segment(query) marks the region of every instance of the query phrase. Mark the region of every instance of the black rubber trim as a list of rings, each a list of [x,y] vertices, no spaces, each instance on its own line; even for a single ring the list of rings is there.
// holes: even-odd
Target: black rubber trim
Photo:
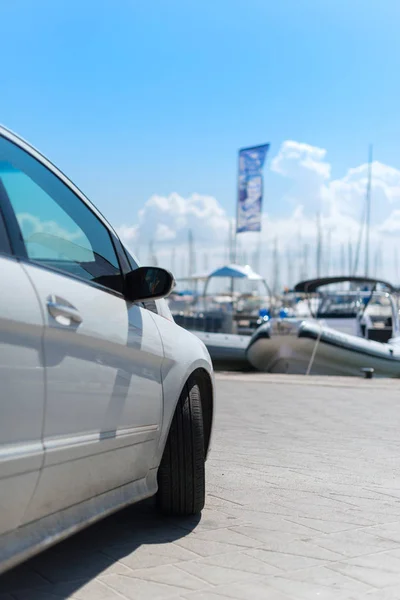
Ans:
[[[12,256],[13,252],[12,251],[10,240],[3,216],[1,206],[0,207],[0,254],[8,256]]]
[[[400,364],[400,357],[395,357],[392,355],[385,355],[362,348],[356,348],[349,343],[339,341],[339,340],[326,336],[323,331],[320,338],[319,344],[323,343],[324,344],[340,348],[355,353],[393,362],[397,360]],[[316,340],[319,336],[319,331],[317,330],[306,328],[300,328],[298,335],[298,338]],[[393,353],[394,348],[388,347],[389,352]],[[381,345],[389,346],[389,344],[383,344]]]
[[[20,228],[15,214],[8,195],[8,194],[0,177],[0,207],[6,230],[7,230],[12,252],[15,256],[20,257],[27,258],[27,252]]]
[[[122,244],[118,237],[116,237],[114,233],[109,230],[110,235],[118,260],[122,274],[125,276],[133,270],[131,269]]]

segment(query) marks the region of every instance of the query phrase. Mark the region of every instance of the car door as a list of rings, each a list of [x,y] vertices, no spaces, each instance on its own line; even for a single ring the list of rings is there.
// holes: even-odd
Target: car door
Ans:
[[[12,255],[2,217],[2,189],[0,180],[0,272],[1,282],[0,305],[0,495],[0,535],[20,525],[36,487],[43,460],[42,427],[45,395],[44,390],[45,384],[42,347],[43,321],[41,310],[35,291],[28,277],[19,263]]]
[[[162,412],[161,367],[163,352],[160,336],[151,316],[145,309],[127,302],[123,295],[123,275],[110,230],[94,209],[51,169],[29,153],[13,144],[9,147],[3,138],[0,148],[8,159],[7,173],[0,173],[24,243],[25,254],[21,264],[35,287],[45,320],[44,343],[44,357],[46,372],[46,405],[43,438],[45,449],[45,461],[37,491],[26,516],[28,521],[81,502],[132,481],[146,477],[158,441]]]

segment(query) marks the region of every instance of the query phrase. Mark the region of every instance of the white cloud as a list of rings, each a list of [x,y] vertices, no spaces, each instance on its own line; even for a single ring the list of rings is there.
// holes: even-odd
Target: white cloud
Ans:
[[[86,237],[80,229],[76,226],[71,219],[70,224],[74,230],[72,231],[64,228],[54,221],[43,221],[36,216],[29,213],[17,213],[17,219],[25,240],[29,241],[29,237],[38,233],[45,233],[53,236],[71,241],[84,241],[88,242]]]
[[[228,234],[229,220],[225,212],[214,197],[192,194],[189,198],[184,198],[175,192],[166,197],[154,195],[146,202],[138,215],[138,224],[134,226],[122,225],[119,229],[119,234],[128,243],[144,244],[152,240],[156,242],[173,242],[179,244],[187,240],[188,230],[192,230],[196,239],[202,243],[206,243]]]
[[[118,231],[120,236],[126,243],[130,243],[131,242],[137,238],[138,229],[138,225],[131,226],[123,225],[121,226],[120,226]]]
[[[383,234],[387,234],[392,236],[395,235],[399,236],[400,241],[400,209],[396,209],[392,211],[392,212],[387,219],[386,219],[380,224],[378,228],[379,232]]]
[[[176,235],[176,233],[172,228],[167,225],[163,223],[158,223],[155,233],[155,239],[159,242],[167,241],[171,241],[175,239]]]
[[[312,175],[317,177],[322,180],[328,179],[330,176],[331,168],[330,164],[324,161],[327,151],[321,148],[312,146],[304,143],[288,140],[283,143],[277,155],[273,160],[271,164],[271,170],[294,179],[301,178]]]
[[[36,216],[29,213],[17,213],[17,219],[27,246],[28,252],[31,257],[50,258],[58,258],[65,256],[80,262],[89,261],[93,260],[93,253],[89,241],[82,231],[71,220],[69,224],[72,230],[67,230],[54,221],[43,221]]]
[[[361,214],[361,209],[365,201],[368,179],[368,164],[363,164],[355,168],[350,168],[342,179],[331,181],[328,185],[324,193],[324,199],[339,211],[348,214],[355,216],[360,220]],[[373,208],[375,219],[379,220],[383,218],[389,209],[389,205],[400,201],[400,171],[394,168],[374,160],[372,164],[372,177],[371,196],[373,200]]]
[[[316,214],[315,213],[320,206],[321,198],[324,194],[325,182],[330,179],[331,165],[325,161],[326,154],[326,150],[318,147],[314,147],[310,145],[289,140],[284,142],[281,146],[277,155],[272,161],[271,166],[272,171],[289,179],[291,183],[291,188],[285,199],[292,207],[296,207],[299,202],[304,204],[305,212]]]

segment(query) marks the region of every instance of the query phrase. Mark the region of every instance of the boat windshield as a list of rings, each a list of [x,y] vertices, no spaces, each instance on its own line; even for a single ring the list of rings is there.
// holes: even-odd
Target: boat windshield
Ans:
[[[391,303],[388,295],[377,292],[373,293],[362,291],[364,292],[343,293],[339,293],[320,296],[319,304],[317,310],[317,318],[355,318],[366,309],[366,314],[375,313],[391,313]]]
[[[321,298],[317,313],[317,318],[334,318],[338,317],[343,318],[356,318],[363,306],[363,299],[358,296],[350,294],[333,294],[335,295],[323,296]]]

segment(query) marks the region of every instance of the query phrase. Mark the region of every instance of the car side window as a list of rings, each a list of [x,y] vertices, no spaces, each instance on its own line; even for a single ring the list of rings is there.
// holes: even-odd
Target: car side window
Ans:
[[[0,137],[0,184],[3,194],[3,201],[8,201],[15,213],[29,259],[44,266],[57,269],[72,275],[104,286],[119,292],[123,290],[123,282],[118,259],[108,229],[78,196],[42,163],[10,141]]]

